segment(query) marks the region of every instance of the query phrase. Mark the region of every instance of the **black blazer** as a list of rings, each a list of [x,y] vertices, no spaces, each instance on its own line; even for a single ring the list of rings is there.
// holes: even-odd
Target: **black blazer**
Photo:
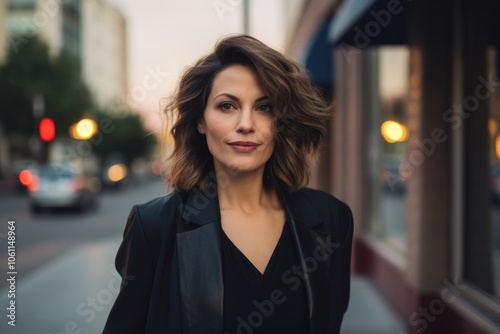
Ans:
[[[203,192],[196,189],[183,196],[176,192],[133,207],[128,218],[124,233],[124,237],[116,257],[115,265],[122,278],[122,286],[108,318],[103,333],[108,334],[172,333],[187,334],[223,334],[223,296],[224,290],[222,273],[220,212],[216,188]],[[353,223],[351,211],[345,203],[326,193],[316,190],[305,188],[293,194],[280,194],[280,199],[291,227],[294,240],[301,261],[299,270],[284,272],[282,278],[285,283],[293,285],[302,284],[307,294],[310,325],[310,334],[330,334],[339,333],[342,319],[348,305],[350,284],[350,263]]]

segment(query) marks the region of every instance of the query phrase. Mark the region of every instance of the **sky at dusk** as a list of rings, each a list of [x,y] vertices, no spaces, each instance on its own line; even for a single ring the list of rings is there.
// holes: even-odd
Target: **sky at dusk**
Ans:
[[[161,130],[161,124],[159,116],[161,109],[160,101],[171,94],[182,70],[211,49],[216,41],[221,37],[229,34],[242,32],[242,4],[228,8],[224,11],[217,11],[212,1],[196,0],[146,0],[142,1],[132,0],[108,0],[122,10],[127,20],[128,30],[128,58],[129,79],[128,96],[132,106],[137,108],[144,117],[146,126],[151,130],[156,131]],[[147,90],[145,95],[143,82],[146,78],[155,88]],[[155,81],[151,80],[151,73],[155,73]]]

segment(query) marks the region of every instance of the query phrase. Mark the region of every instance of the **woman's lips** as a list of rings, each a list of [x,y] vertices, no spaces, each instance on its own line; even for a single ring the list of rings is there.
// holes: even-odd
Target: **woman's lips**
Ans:
[[[241,153],[247,153],[255,151],[258,148],[259,144],[254,142],[232,142],[228,145],[234,150]]]

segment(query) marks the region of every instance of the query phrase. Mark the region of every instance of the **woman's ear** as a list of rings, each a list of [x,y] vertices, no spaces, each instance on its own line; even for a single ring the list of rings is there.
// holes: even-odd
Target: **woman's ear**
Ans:
[[[201,134],[205,134],[205,123],[203,118],[200,118],[197,123],[197,128],[199,133]]]

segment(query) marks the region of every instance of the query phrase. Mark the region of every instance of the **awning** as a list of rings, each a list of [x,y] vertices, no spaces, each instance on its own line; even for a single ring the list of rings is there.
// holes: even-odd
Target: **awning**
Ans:
[[[319,28],[311,42],[307,51],[304,64],[310,72],[314,83],[319,86],[329,86],[332,84],[333,72],[333,65],[332,63],[333,59],[332,50],[328,40],[329,27],[330,23],[330,17]]]
[[[332,49],[328,37],[331,17],[327,17],[317,29],[315,33],[304,43],[295,56],[298,61],[307,68],[310,74],[311,78],[315,85],[325,87],[331,86],[333,79],[333,58]]]
[[[360,48],[364,48],[369,46],[387,44],[393,45],[405,43],[404,24],[405,10],[405,6],[410,6],[411,3],[393,0],[345,0],[337,11],[330,25],[329,32],[329,41],[335,45],[346,44]]]

